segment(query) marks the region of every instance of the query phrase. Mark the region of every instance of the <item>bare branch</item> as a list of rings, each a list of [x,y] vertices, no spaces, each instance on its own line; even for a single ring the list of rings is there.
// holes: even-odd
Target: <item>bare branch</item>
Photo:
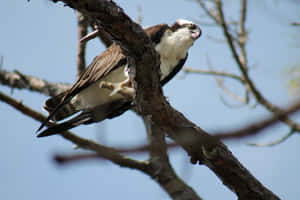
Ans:
[[[247,98],[244,98],[235,94],[226,86],[225,87],[224,80],[218,77],[215,77],[216,80],[219,87],[229,96],[233,99],[240,102],[245,105],[248,103],[247,100]]]
[[[300,22],[292,22],[291,25],[294,26],[300,26]]]
[[[16,70],[14,72],[10,72],[0,69],[0,83],[4,85],[6,85],[12,88],[24,89],[28,89],[28,90],[41,93],[50,96],[48,95],[53,96],[58,94],[70,88],[71,84],[57,83],[53,83],[33,76],[27,75],[25,75],[20,72]]]
[[[222,28],[228,44],[232,53],[233,57],[237,64],[247,84],[247,85],[258,102],[268,109],[270,111],[277,115],[280,115],[283,111],[278,107],[274,105],[263,97],[263,96],[255,86],[251,79],[250,78],[248,73],[247,68],[243,63],[238,54],[233,42],[232,37],[228,30],[223,11],[222,2],[221,0],[215,0],[216,8],[218,12],[221,23]],[[300,125],[295,122],[292,120],[287,116],[284,116],[280,118],[280,120],[287,124],[293,129],[297,131],[300,131]]]
[[[150,144],[147,148],[150,152],[150,158],[147,170],[143,171],[154,179],[153,180],[159,183],[162,188],[169,194],[172,199],[185,200],[189,200],[191,199],[196,200],[201,198],[197,196],[193,189],[184,183],[176,174],[169,162],[165,140],[165,136],[158,127],[153,126],[153,124],[149,121],[147,121],[146,124]],[[59,164],[67,164],[75,162],[90,160],[102,160],[103,158],[97,154],[93,153],[87,154],[63,155],[57,155],[54,157],[55,161]]]
[[[96,26],[92,26],[92,27],[94,31],[97,30],[98,30],[98,36],[100,37],[98,37],[103,44],[107,47],[109,47],[113,42],[111,37],[107,32],[103,30],[103,28],[98,27],[97,29]]]
[[[256,122],[252,123],[234,131],[227,131],[215,133],[214,136],[221,139],[222,139],[242,138],[255,135],[269,127],[276,124],[276,122],[281,121],[281,118],[287,116],[296,112],[300,109],[300,102],[298,102],[283,111],[279,114],[275,114],[274,116],[264,119],[259,120]]]
[[[197,73],[201,74],[208,75],[220,76],[230,78],[237,80],[242,83],[244,84],[245,82],[245,80],[241,77],[237,75],[230,73],[226,72],[222,72],[213,70],[204,70],[191,68],[185,67],[184,69],[183,67],[183,72],[188,73]]]
[[[82,153],[80,154],[67,155],[55,154],[53,158],[55,162],[62,165],[65,164],[69,164],[74,162],[90,160],[98,160],[103,161],[103,158],[97,154],[95,153],[88,153],[84,154]]]
[[[239,138],[240,139],[246,138],[247,137],[251,137],[256,135],[270,127],[276,125],[276,123],[280,122],[280,115],[274,115],[274,116],[263,119],[258,120],[249,124],[247,124],[243,126],[238,129],[234,130],[216,131],[213,133],[213,137],[224,140],[235,139]],[[123,149],[118,148],[118,151],[122,153],[128,153],[132,154],[139,153],[144,153],[150,151],[152,147],[148,145],[143,146],[131,148]],[[281,116],[294,114],[300,110],[300,102],[298,102],[284,110],[284,114],[283,112]],[[169,143],[171,144],[167,144],[167,149],[171,149],[179,147],[179,145],[174,143]]]
[[[199,4],[208,16],[216,22],[216,24],[220,24],[220,20],[218,16],[214,11],[214,10],[208,8],[204,2],[203,0],[196,0],[194,1],[199,3]]]
[[[142,12],[142,7],[140,4],[138,7],[137,5],[137,10],[138,14],[137,19],[137,23],[142,24],[143,19]]]
[[[167,145],[165,139],[165,135],[163,131],[148,119],[144,117],[144,122],[146,127],[149,144],[150,160],[150,165],[152,170],[151,177],[158,182],[172,198],[172,199],[185,200],[193,199],[194,200],[200,200],[201,198],[196,194],[194,190],[182,181],[176,174],[169,161],[167,153]]]
[[[268,143],[264,144],[249,143],[247,144],[251,146],[262,147],[269,147],[277,145],[285,141],[286,140],[296,132],[293,130],[290,131],[290,132],[278,140]]]
[[[148,163],[131,159],[127,157],[122,155],[116,150],[112,148],[101,145],[91,140],[85,139],[78,136],[68,131],[61,133],[62,137],[72,142],[78,146],[84,149],[93,151],[97,153],[97,155],[123,167],[126,167],[134,169],[138,169],[146,172],[148,169]],[[45,116],[38,112],[32,109],[25,105],[21,102],[14,99],[0,92],[0,100],[8,104],[24,114],[38,121],[43,122],[46,118]],[[51,125],[51,123],[50,123],[46,125]]]
[[[86,65],[85,58],[86,43],[85,41],[81,42],[81,38],[85,36],[87,33],[88,26],[88,22],[86,18],[79,12],[77,12],[78,28],[78,33],[77,52],[77,77],[78,79],[85,70]]]
[[[245,28],[245,25],[247,13],[247,0],[241,0],[241,13],[240,24],[239,41],[238,43],[241,50],[241,62],[246,69],[247,65],[247,56],[246,52],[245,45],[247,41],[247,32]]]

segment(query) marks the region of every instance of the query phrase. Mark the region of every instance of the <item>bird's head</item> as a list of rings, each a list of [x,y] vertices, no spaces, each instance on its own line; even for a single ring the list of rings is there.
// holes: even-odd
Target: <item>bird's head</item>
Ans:
[[[198,25],[193,22],[186,20],[182,19],[178,19],[170,28],[172,32],[172,35],[176,35],[177,39],[187,40],[191,40],[192,42],[199,38],[201,35],[201,30]]]

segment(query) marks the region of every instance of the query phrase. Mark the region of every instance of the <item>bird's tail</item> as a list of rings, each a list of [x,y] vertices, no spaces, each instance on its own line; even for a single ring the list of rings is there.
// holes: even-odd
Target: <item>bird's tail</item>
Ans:
[[[92,122],[92,119],[90,113],[83,113],[85,112],[81,113],[75,117],[65,122],[51,126],[37,135],[37,137],[42,137],[49,136],[60,133],[64,133],[63,132],[80,125],[81,124],[88,124]]]
[[[68,103],[62,107],[62,108],[58,110],[52,118],[53,121],[59,121],[64,119],[70,116],[79,111],[80,110],[77,110],[73,104],[69,103]],[[60,104],[64,97],[66,92],[62,92],[56,96],[52,97],[47,100],[43,106],[43,107],[48,113],[52,113],[59,104]]]

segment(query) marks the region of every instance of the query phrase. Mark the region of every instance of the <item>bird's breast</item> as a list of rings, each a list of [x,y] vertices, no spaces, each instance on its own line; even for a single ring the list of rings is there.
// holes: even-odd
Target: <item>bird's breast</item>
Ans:
[[[126,71],[125,66],[116,69],[101,79],[97,81],[76,95],[71,101],[71,103],[77,107],[77,109],[82,109],[91,108],[106,104],[111,102],[117,100],[124,98],[125,97],[117,93],[113,95],[110,95],[112,91],[111,89],[102,88],[101,86],[101,82],[112,83],[112,84],[117,83],[119,83],[128,79],[128,74]]]

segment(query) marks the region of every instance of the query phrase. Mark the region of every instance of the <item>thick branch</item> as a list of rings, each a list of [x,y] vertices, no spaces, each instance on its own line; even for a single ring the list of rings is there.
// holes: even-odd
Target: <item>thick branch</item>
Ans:
[[[181,144],[186,151],[192,156],[193,161],[198,160],[208,166],[223,182],[226,185],[242,199],[279,199],[274,194],[267,189],[246,170],[223,144],[209,140],[208,134],[185,118],[182,114],[172,108],[163,96],[158,77],[159,59],[150,40],[139,25],[132,22],[128,16],[112,1],[98,0],[99,1],[87,0],[78,1],[76,0],[62,0],[63,2],[86,15],[97,24],[103,27],[106,32],[110,33],[115,40],[122,43],[121,45],[129,57],[131,64],[135,64],[136,68],[136,89],[137,93],[136,102],[138,110],[140,114],[149,118],[157,126],[167,133],[176,143]],[[190,142],[188,146],[186,142],[187,138]]]
[[[146,126],[150,150],[150,164],[152,172],[151,177],[158,182],[173,199],[180,200],[189,200],[193,199],[194,200],[201,199],[195,192],[195,191],[181,180],[176,174],[169,161],[167,153],[167,145],[165,139],[165,135],[163,131],[158,127],[154,125],[151,121],[146,118],[144,118],[145,127]]]
[[[42,79],[33,76],[27,75],[25,75],[17,71],[11,72],[6,71],[0,69],[0,83],[4,85],[6,85],[12,88],[25,89],[29,89],[27,90],[38,92],[49,96],[53,96],[58,94],[70,88],[70,84],[56,83],[52,83]]]

